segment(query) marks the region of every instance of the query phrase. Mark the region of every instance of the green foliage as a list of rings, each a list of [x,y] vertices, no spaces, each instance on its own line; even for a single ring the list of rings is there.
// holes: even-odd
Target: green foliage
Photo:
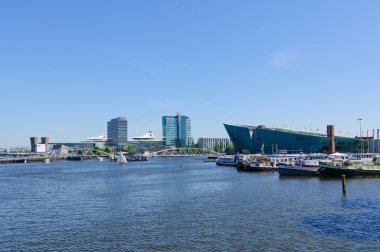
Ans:
[[[105,147],[103,151],[109,153],[111,153],[111,149],[109,147]]]
[[[249,150],[245,149],[243,149],[242,152],[242,154],[251,154]]]
[[[361,146],[363,146],[363,152],[367,152],[368,148],[368,141],[364,139],[361,141],[359,140],[361,139],[359,139],[356,144],[356,152],[359,152],[360,154],[361,150]]]
[[[127,150],[128,153],[131,154],[135,154],[136,153],[136,149],[135,146],[131,145],[128,145]]]
[[[229,155],[234,154],[234,146],[232,145],[227,145],[225,151],[226,154]]]

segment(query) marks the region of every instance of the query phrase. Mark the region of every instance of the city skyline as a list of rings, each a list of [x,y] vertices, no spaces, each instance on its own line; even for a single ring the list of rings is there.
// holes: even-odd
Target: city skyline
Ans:
[[[380,1],[324,1],[312,2],[242,1],[238,3],[223,1],[214,2],[142,1],[137,2],[115,1],[108,3],[100,1],[66,1],[62,3],[42,1],[2,1],[0,5],[1,40],[0,45],[0,73],[1,100],[0,147],[28,145],[30,136],[48,136],[55,142],[80,140],[106,131],[106,121],[123,115],[129,120],[129,139],[151,130],[162,138],[161,119],[163,115],[179,112],[192,118],[192,137],[228,137],[222,123],[252,125],[285,126],[297,130],[324,130],[326,124],[334,124],[338,135],[340,131],[352,136],[360,135],[358,118],[363,118],[362,131],[380,128],[377,101],[380,90],[380,36],[378,32]]]

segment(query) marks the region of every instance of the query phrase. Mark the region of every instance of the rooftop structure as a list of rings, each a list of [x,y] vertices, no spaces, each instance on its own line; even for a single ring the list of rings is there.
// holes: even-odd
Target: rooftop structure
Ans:
[[[160,139],[155,137],[152,131],[148,131],[145,135],[136,137],[133,138],[134,141],[163,141],[161,140]]]

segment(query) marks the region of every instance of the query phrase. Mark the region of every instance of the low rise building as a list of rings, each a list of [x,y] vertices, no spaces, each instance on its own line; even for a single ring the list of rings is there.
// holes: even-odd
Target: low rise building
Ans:
[[[208,138],[202,137],[200,138],[199,138],[197,143],[198,143],[199,148],[204,149],[216,150],[221,151],[225,150],[227,145],[231,145],[232,143],[230,139],[228,138]]]

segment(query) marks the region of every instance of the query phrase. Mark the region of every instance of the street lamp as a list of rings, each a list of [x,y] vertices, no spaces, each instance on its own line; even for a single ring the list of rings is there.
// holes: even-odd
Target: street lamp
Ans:
[[[363,153],[363,148],[362,139],[363,141],[362,136],[362,130],[361,123],[363,119],[359,118],[358,121],[359,121],[360,129],[360,150],[362,155]]]

